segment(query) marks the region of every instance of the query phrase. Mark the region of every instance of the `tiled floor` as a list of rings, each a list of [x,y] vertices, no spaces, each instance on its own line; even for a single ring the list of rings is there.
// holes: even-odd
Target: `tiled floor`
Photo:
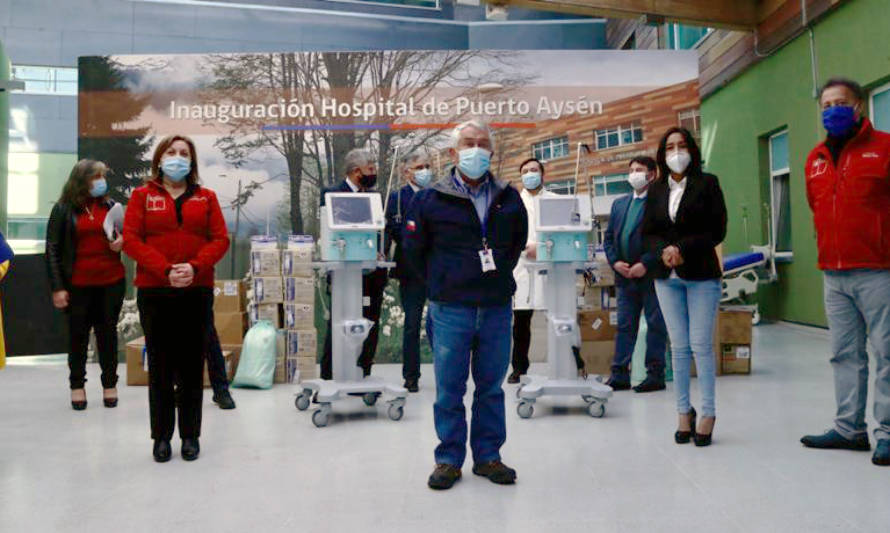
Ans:
[[[0,531],[211,531],[215,532],[324,531],[490,532],[699,531],[888,531],[890,520],[890,469],[872,466],[869,453],[802,449],[799,436],[829,428],[834,404],[825,332],[782,325],[766,325],[755,329],[754,375],[718,378],[718,419],[713,447],[676,446],[671,439],[676,424],[671,390],[653,394],[617,393],[602,420],[584,415],[581,400],[539,401],[533,420],[520,420],[515,412],[513,386],[507,387],[508,441],[503,450],[504,460],[519,471],[518,485],[502,488],[472,475],[467,464],[464,478],[452,491],[437,493],[425,488],[436,441],[432,421],[432,369],[425,366],[421,394],[410,396],[403,421],[389,421],[382,406],[369,410],[358,399],[334,408],[337,415],[328,428],[315,429],[308,413],[293,408],[293,387],[280,385],[270,391],[234,390],[238,410],[218,411],[206,393],[201,458],[193,464],[182,461],[174,440],[174,459],[165,465],[152,462],[146,388],[122,386],[119,408],[103,409],[97,364],[89,366],[89,409],[75,413],[69,408],[65,367],[59,358],[11,361],[0,377]],[[379,366],[374,373],[396,380],[401,373],[397,366]]]

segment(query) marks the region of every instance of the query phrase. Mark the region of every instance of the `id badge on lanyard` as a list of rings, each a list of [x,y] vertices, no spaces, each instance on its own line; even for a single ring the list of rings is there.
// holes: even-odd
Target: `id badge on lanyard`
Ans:
[[[482,222],[482,242],[483,248],[478,252],[480,259],[482,271],[483,273],[492,271],[496,271],[496,265],[493,256],[493,252],[489,247],[487,241],[487,214],[486,217]],[[486,200],[490,191],[486,188]],[[488,211],[488,205],[485,210]]]

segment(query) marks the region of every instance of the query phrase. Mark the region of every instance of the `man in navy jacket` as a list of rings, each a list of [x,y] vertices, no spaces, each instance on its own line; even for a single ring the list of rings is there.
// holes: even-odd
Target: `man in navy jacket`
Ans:
[[[458,125],[453,132],[450,152],[455,168],[433,186],[418,193],[405,225],[404,252],[408,267],[427,279],[437,391],[434,413],[435,426],[440,443],[435,450],[436,468],[427,482],[432,489],[449,489],[461,476],[461,468],[466,456],[467,426],[463,398],[471,369],[475,385],[470,440],[474,463],[473,472],[498,484],[513,484],[517,473],[502,463],[499,450],[506,440],[504,393],[502,387],[510,362],[512,308],[511,301],[516,288],[512,273],[526,244],[527,215],[518,192],[505,182],[496,180],[489,170],[493,144],[488,126],[475,120]]]
[[[363,288],[363,317],[374,323],[364,343],[357,365],[362,367],[364,376],[370,375],[378,342],[380,317],[384,291],[387,281],[386,270],[379,268],[363,274],[362,284]],[[331,192],[373,192],[377,180],[375,159],[369,151],[361,149],[354,149],[347,153],[344,164],[345,179],[335,187],[322,189],[320,205],[325,206],[325,194]],[[321,363],[321,377],[328,380],[332,379],[332,354],[331,321],[329,317],[327,325],[323,356]]]
[[[391,277],[398,279],[401,306],[405,315],[402,346],[404,387],[410,392],[418,392],[420,373],[420,330],[424,306],[426,301],[426,286],[424,278],[411,274],[411,270],[406,267],[402,252],[402,235],[405,220],[408,216],[411,204],[417,192],[430,185],[433,176],[428,155],[424,150],[416,150],[400,158],[400,173],[406,184],[398,190],[390,193],[387,204],[384,252],[388,254],[393,242],[395,246],[393,259],[397,265],[391,272]]]
[[[644,249],[642,239],[642,222],[649,184],[656,179],[656,163],[651,157],[635,157],[630,164],[629,180],[634,191],[615,200],[612,206],[608,226],[604,240],[604,247],[609,263],[615,271],[618,305],[618,319],[614,358],[610,378],[606,383],[615,390],[626,390],[630,388],[630,376],[629,369],[638,333],[640,313],[644,310],[647,322],[646,359],[647,378],[633,389],[637,392],[649,392],[665,389],[665,355],[667,340],[667,332],[654,287],[653,279],[649,273],[659,259]]]

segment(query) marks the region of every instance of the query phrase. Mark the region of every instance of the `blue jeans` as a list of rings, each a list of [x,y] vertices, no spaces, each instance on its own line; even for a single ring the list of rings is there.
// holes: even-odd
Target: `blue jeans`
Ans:
[[[721,283],[719,279],[699,281],[689,281],[678,278],[655,280],[655,288],[663,315],[669,334],[671,346],[673,371],[678,413],[683,414],[689,413],[691,408],[689,391],[691,360],[694,353],[702,402],[701,415],[711,417],[716,416],[715,397],[716,365],[713,342],[715,324],[721,293]]]
[[[667,332],[652,279],[629,280],[617,286],[617,329],[614,360],[612,366],[612,374],[629,380],[629,369],[637,339],[641,312],[645,311],[647,327],[645,364],[648,378],[658,381],[664,381],[665,357],[667,338]]]
[[[852,270],[839,272],[824,272],[824,294],[825,308],[830,331],[837,411],[835,422],[836,430],[845,438],[852,438],[866,433],[867,427],[865,418],[869,371],[866,344],[870,340],[877,362],[877,374],[875,378],[874,413],[878,426],[875,430],[877,440],[890,439],[890,270]]]
[[[429,314],[432,326],[435,377],[437,390],[434,411],[435,428],[440,442],[435,451],[436,464],[448,464],[459,468],[463,465],[466,455],[467,427],[465,408],[463,399],[467,389],[467,381],[471,368],[475,387],[473,397],[470,442],[474,463],[482,463],[500,459],[499,450],[506,440],[505,401],[502,384],[506,376],[510,360],[512,310],[510,304],[496,307],[470,307],[430,301]]]
[[[404,321],[402,350],[403,354],[403,379],[420,379],[420,330],[424,306],[426,301],[426,288],[424,284],[412,281],[400,281],[399,287],[401,306],[405,314]]]

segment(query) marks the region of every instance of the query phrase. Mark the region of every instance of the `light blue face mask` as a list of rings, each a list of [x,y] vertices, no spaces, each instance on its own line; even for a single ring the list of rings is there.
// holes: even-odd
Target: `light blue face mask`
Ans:
[[[523,173],[522,178],[523,186],[528,190],[534,190],[538,189],[541,185],[542,181],[542,175],[537,172],[528,172],[524,174]]]
[[[424,188],[428,186],[431,182],[433,178],[433,174],[431,169],[425,168],[414,172],[414,180],[417,186]]]
[[[481,147],[465,148],[459,151],[459,161],[458,168],[465,176],[473,180],[478,179],[486,173],[490,167],[491,152]]]
[[[177,183],[182,181],[189,174],[191,165],[189,159],[179,156],[170,156],[163,159],[161,163],[161,169],[164,175],[172,181]]]
[[[108,189],[107,182],[105,178],[100,178],[92,181],[91,186],[89,191],[90,195],[94,198],[104,197],[107,193]]]

